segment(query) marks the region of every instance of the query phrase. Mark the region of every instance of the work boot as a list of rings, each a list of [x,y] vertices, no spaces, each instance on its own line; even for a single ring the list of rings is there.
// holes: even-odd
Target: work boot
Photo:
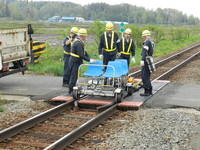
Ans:
[[[152,86],[149,90],[149,94],[152,95],[153,95],[152,92]]]
[[[148,89],[144,89],[144,93],[141,93],[140,96],[150,96],[152,94],[150,94]]]
[[[69,88],[69,89],[68,93],[71,97],[73,93],[73,89]]]
[[[65,83],[64,82],[62,86],[65,87],[69,87],[69,85]]]

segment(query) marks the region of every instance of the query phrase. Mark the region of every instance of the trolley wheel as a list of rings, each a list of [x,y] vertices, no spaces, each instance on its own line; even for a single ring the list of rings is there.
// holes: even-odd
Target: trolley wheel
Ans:
[[[115,100],[118,104],[119,103],[122,101],[123,94],[121,93],[115,93]]]
[[[78,90],[73,90],[73,98],[76,100],[80,99],[80,93],[79,95]]]
[[[133,87],[127,87],[127,90],[128,96],[131,96],[135,90],[134,89]]]

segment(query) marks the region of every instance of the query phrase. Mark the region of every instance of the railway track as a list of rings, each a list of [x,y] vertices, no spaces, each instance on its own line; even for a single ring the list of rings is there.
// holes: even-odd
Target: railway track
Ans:
[[[1,131],[0,132],[0,147],[4,149],[32,149],[39,150],[43,149],[47,150],[51,149],[58,150],[64,149],[65,147],[69,145],[73,142],[78,138],[82,136],[91,129],[110,116],[116,109],[116,104],[106,110],[98,114],[94,111],[72,111],[71,109],[74,103],[74,100],[60,105],[35,116],[15,125]]]
[[[70,111],[74,106],[75,101],[71,99],[71,101],[60,105],[56,107],[46,111],[31,118],[6,129],[0,131],[0,147],[6,149],[43,149],[47,150],[51,149],[60,150],[65,148],[82,136],[90,130],[109,117],[117,109],[117,104],[110,105],[106,110],[98,114],[96,112],[86,111]],[[180,52],[160,61],[156,63],[157,70],[152,76],[152,81],[163,79],[165,79],[189,62],[198,55],[200,54],[200,45],[199,43]],[[140,70],[130,74],[129,76],[137,76],[140,74]]]
[[[157,70],[151,75],[151,79],[154,80],[158,80],[165,79],[172,74],[195,58],[197,56],[200,54],[200,43],[197,43],[189,47],[184,50],[179,52],[164,59],[155,63],[156,68]],[[140,76],[141,70],[139,70],[135,72],[129,74],[129,76],[138,77]]]

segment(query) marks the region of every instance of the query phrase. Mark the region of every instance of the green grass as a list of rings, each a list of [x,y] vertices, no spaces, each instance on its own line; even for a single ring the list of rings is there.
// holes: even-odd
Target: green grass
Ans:
[[[182,48],[197,41],[200,41],[200,27],[180,27],[166,26],[144,25],[139,26],[133,25],[128,25],[128,27],[132,28],[133,32],[133,37],[136,42],[137,46],[136,51],[136,64],[131,64],[131,66],[135,65],[139,65],[140,59],[141,47],[142,41],[141,37],[141,33],[144,29],[148,29],[152,31],[153,37],[157,42],[155,47],[154,56],[156,57],[160,56],[165,55],[174,51]],[[87,28],[89,34],[95,36],[98,41],[99,34],[104,30],[105,26],[98,23],[90,25],[86,24],[82,24],[60,23],[50,23],[30,21],[22,21],[4,20],[0,19],[0,29],[8,28],[25,27],[31,23],[34,30],[34,33],[39,34],[57,34],[54,39],[63,40],[66,35],[69,31],[72,26],[83,27]],[[29,70],[36,74],[40,74],[44,75],[45,74],[59,76],[63,76],[63,50],[62,46],[47,46],[47,51],[39,58],[40,62],[39,64],[29,66]],[[86,43],[86,49],[91,58],[99,59],[98,52],[98,47],[96,43]],[[119,26],[116,26],[115,31],[118,31]]]
[[[71,27],[71,24],[69,23],[48,23],[44,22],[30,21],[20,21],[0,19],[0,29],[11,28],[23,27],[27,27],[27,24],[33,24],[31,25],[35,28],[65,28],[69,26]]]
[[[174,41],[170,40],[163,40],[156,44],[155,49],[154,57],[155,55],[155,57],[165,55],[173,51],[178,50],[191,44],[195,42],[200,41],[200,35],[195,35],[197,36],[193,36],[187,39],[173,40]]]
[[[47,45],[47,51],[42,55],[41,55],[39,59],[40,63],[31,65],[29,65],[29,70],[37,74],[43,74],[41,75],[47,74],[51,75],[60,76],[63,74],[63,51],[62,47],[57,47],[53,46],[51,47]]]
[[[165,55],[177,50],[178,50],[187,46],[195,42],[200,41],[200,35],[194,35],[196,36],[191,36],[191,37],[187,39],[173,40],[161,40],[160,42],[156,43],[154,51],[154,57],[157,57]],[[131,66],[135,65],[139,65],[140,63],[141,52],[142,48],[141,47],[137,47],[136,50],[136,64],[132,64],[131,62]]]
[[[0,111],[1,112],[5,111],[4,110],[3,106],[1,106],[2,105],[6,103],[6,101],[2,99],[0,99]]]
[[[39,64],[31,65],[29,66],[29,70],[33,72],[34,73],[43,75],[48,74],[48,75],[61,76],[63,75],[63,49],[60,45],[60,47],[51,46],[47,46],[47,51],[39,58],[40,62]],[[160,56],[165,55],[174,51],[182,48],[197,41],[200,41],[200,35],[196,36],[195,36],[188,38],[190,39],[172,40],[163,40],[157,43],[156,44],[154,54],[155,58],[156,57]],[[91,43],[93,44],[88,44],[86,45],[86,49],[91,58],[98,59],[99,59],[98,51],[97,46],[95,43]],[[140,59],[141,47],[137,47],[136,52],[136,64],[132,64],[131,62],[131,66],[138,65],[139,65],[140,61]]]
[[[67,27],[66,29],[64,28],[62,29],[58,28],[57,30],[57,28],[50,30],[47,28],[34,28],[34,34],[56,34],[65,35],[66,33]]]
[[[4,110],[4,109],[1,105],[0,107],[0,112],[3,112]]]
[[[63,66],[64,68],[63,61],[63,48],[60,46],[48,46],[48,43],[47,46],[47,51],[43,54],[41,55],[39,59],[40,63],[36,64],[29,65],[29,71],[31,71],[36,74],[45,75],[45,74],[58,76],[62,76],[63,74]],[[86,47],[88,54],[93,58],[97,59],[98,57],[97,52],[97,48],[93,48],[95,47],[94,45],[96,44],[87,44]]]

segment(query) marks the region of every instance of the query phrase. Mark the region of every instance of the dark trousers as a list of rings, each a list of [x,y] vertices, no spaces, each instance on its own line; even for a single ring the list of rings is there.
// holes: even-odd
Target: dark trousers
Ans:
[[[150,76],[151,74],[149,70],[147,62],[145,62],[143,68],[142,66],[141,74],[143,85],[143,87],[147,90],[151,90],[152,88],[151,81],[150,80]]]
[[[116,55],[103,55],[103,65],[108,65],[109,60],[110,61],[114,61],[116,59]],[[105,71],[107,67],[105,67],[104,69]]]
[[[64,71],[63,80],[63,84],[69,84],[69,76],[67,76],[68,69],[69,67],[69,63],[70,55],[64,54]]]
[[[130,55],[129,57],[125,57],[121,55],[120,58],[121,59],[126,59],[128,64],[128,68],[129,67],[130,61]]]
[[[70,60],[69,65],[69,71],[67,73],[67,77],[69,77],[69,92],[72,92],[73,90],[73,88],[76,84],[78,76],[78,72],[79,66],[82,64],[75,62],[71,62]]]

